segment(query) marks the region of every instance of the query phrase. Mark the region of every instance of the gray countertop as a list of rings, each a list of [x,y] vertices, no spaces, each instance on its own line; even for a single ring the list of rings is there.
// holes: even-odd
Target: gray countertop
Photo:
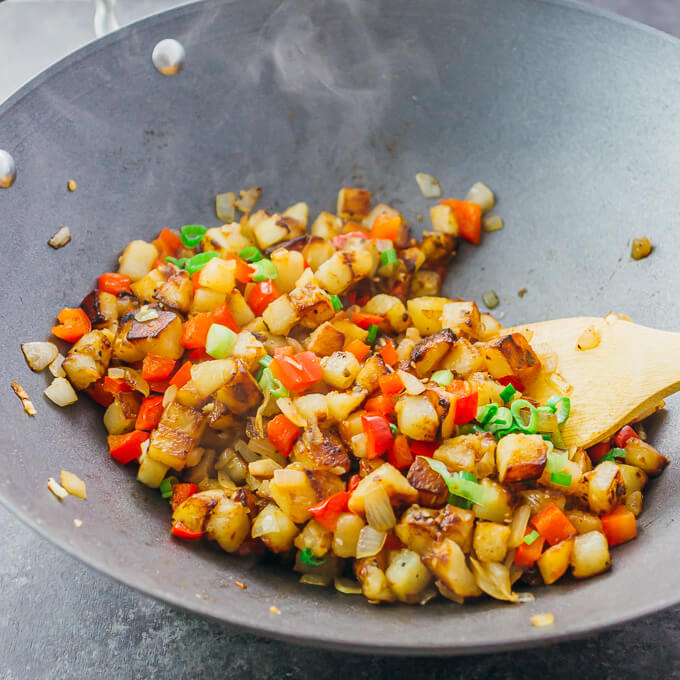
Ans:
[[[184,613],[139,594],[90,570],[29,530],[1,507],[0,522],[6,529],[0,561],[0,680],[51,678],[263,678],[334,678],[341,674],[354,678],[463,678],[467,680],[548,677],[556,680],[578,676],[583,680],[630,678],[680,678],[680,608],[673,609],[580,641],[527,651],[479,657],[430,660],[348,656],[260,639]],[[39,71],[92,38],[92,2],[88,0],[8,0],[0,5],[0,101]],[[680,8],[677,0],[591,0],[593,4],[637,19],[680,36]],[[168,0],[119,0],[119,17],[123,23],[180,3]]]

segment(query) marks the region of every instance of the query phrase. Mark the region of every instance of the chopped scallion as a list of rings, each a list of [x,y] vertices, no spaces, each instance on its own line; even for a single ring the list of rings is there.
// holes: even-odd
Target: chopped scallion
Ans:
[[[368,334],[365,341],[367,345],[373,345],[376,341],[378,337],[379,331],[379,327],[375,324],[370,324],[368,328]]]
[[[177,268],[182,269],[185,265],[187,261],[187,258],[182,258],[178,259],[170,256],[166,256],[168,257],[165,257],[165,261],[171,263],[177,267]]]
[[[493,433],[499,432],[503,430],[506,430],[513,425],[513,417],[510,409],[506,407],[498,407],[498,408],[494,416],[487,422],[486,427],[487,430]]]
[[[206,353],[216,359],[222,359],[227,357],[233,348],[237,339],[237,335],[232,330],[225,326],[219,324],[213,323],[209,329],[206,340]]]
[[[212,251],[200,253],[187,260],[185,264],[185,268],[188,273],[192,275],[202,269],[212,259],[219,257],[219,253]]]
[[[528,534],[524,537],[523,542],[528,545],[530,545],[534,543],[540,536],[540,535],[537,530],[533,530],[532,532]]]
[[[343,309],[343,305],[341,300],[339,296],[334,294],[335,295],[331,295],[331,300],[334,310],[338,311]]]
[[[263,357],[258,362],[262,367],[266,368],[270,365],[273,360],[272,356],[267,354]]]
[[[267,389],[274,398],[289,397],[289,392],[271,372],[270,368],[263,368],[261,377],[258,379],[258,383],[263,392]]]
[[[278,278],[278,269],[274,263],[267,259],[261,259],[252,263],[255,270],[251,277],[253,282],[260,282],[266,280],[272,280]]]
[[[600,459],[599,463],[607,461],[616,462],[616,459],[619,458],[626,459],[626,453],[624,449],[620,448],[612,448],[607,454]]]
[[[568,459],[568,451],[564,451],[559,453],[549,453],[547,457],[547,462],[546,467],[549,472],[554,473],[558,473],[565,469]]]
[[[397,432],[397,428],[395,424],[391,423],[390,422],[390,427],[393,437],[396,436]]]
[[[572,480],[572,475],[569,473],[553,472],[550,477],[550,482],[556,485],[567,487],[571,486]]]
[[[570,398],[556,395],[549,398],[547,406],[551,407],[556,412],[558,424],[561,425],[567,420],[570,414]]]
[[[509,384],[504,387],[499,396],[503,401],[504,403],[508,403],[513,397],[517,391],[513,385],[509,383]]]
[[[425,459],[431,468],[442,476],[451,494],[461,497],[475,504],[482,505],[486,505],[491,502],[493,494],[489,489],[465,477],[460,473],[451,474],[445,464],[440,461],[425,457]]]
[[[263,259],[263,255],[257,247],[253,246],[245,247],[239,254],[239,258],[240,257],[248,262],[253,263]]]
[[[452,383],[454,378],[452,371],[447,369],[443,369],[435,372],[431,377],[432,380],[441,386],[445,387]]]
[[[537,415],[536,408],[529,402],[524,399],[518,399],[511,403],[510,409],[515,422],[520,430],[525,433],[530,434],[536,433],[537,421]],[[529,415],[528,420],[525,421],[523,414],[523,410],[529,410]]]
[[[325,557],[318,558],[315,556],[310,548],[304,548],[300,553],[299,558],[301,563],[307,566],[319,566],[325,563]]]
[[[207,231],[206,227],[202,225],[185,225],[181,227],[181,239],[184,245],[189,248],[192,248],[198,245]]]
[[[484,426],[492,420],[498,411],[498,405],[494,403],[490,403],[485,405],[478,408],[476,416],[476,420],[480,423],[480,425]]]
[[[172,476],[164,479],[161,483],[159,488],[162,498],[166,499],[172,497],[172,486],[178,481],[176,477]]]
[[[395,248],[391,248],[384,251],[380,254],[381,265],[383,266],[396,263],[397,261],[397,254]]]

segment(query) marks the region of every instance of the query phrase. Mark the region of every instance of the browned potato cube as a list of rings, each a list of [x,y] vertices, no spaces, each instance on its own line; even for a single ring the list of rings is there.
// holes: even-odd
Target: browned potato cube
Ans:
[[[538,567],[545,583],[551,584],[557,581],[565,573],[569,566],[575,539],[568,539],[550,547],[541,555],[537,562]]]
[[[420,441],[435,441],[439,430],[440,420],[437,412],[426,395],[404,395],[400,397],[395,406],[399,429],[404,435]]]
[[[452,540],[444,538],[437,541],[427,553],[421,558],[426,567],[453,592],[460,597],[472,597],[481,595],[481,591],[477,585],[475,578],[466,563],[465,555],[459,545]]]
[[[340,437],[333,432],[321,430],[308,429],[296,442],[290,455],[291,462],[296,462],[309,469],[326,471],[341,475],[349,471],[351,462],[347,448]]]
[[[433,457],[445,463],[449,469],[455,472],[466,471],[471,473],[478,477],[488,476],[495,471],[495,461],[496,441],[492,434],[473,433],[475,434],[462,435],[444,440],[441,445],[435,452]]]
[[[539,479],[543,473],[547,460],[547,444],[540,435],[530,435],[514,433],[500,439],[496,448],[496,459],[500,483]]]
[[[339,191],[337,203],[337,213],[340,217],[349,218],[364,218],[370,211],[371,192],[363,189],[353,188],[343,188]]]
[[[408,472],[407,479],[410,485],[418,491],[418,504],[428,507],[440,507],[445,504],[449,494],[448,488],[444,480],[441,475],[432,469],[425,459],[419,456],[415,460],[411,465]]]
[[[148,457],[175,469],[179,471],[185,466],[186,458],[202,435],[207,423],[207,418],[198,411],[175,402],[171,402],[165,409],[158,427],[151,434],[149,447],[147,453]]]
[[[593,470],[584,476],[587,485],[586,498],[591,510],[598,514],[610,512],[619,503],[626,493],[626,489],[622,473],[616,464],[610,461],[605,461],[596,466]]]
[[[429,400],[435,410],[440,421],[440,434],[443,439],[449,438],[454,431],[455,427],[455,397],[450,393],[439,387],[430,387],[423,393]]]
[[[669,459],[658,452],[655,448],[638,438],[630,438],[627,442],[625,447],[626,455],[626,463],[630,465],[634,465],[642,470],[647,474],[651,476],[658,476],[665,468],[669,463]]]
[[[510,535],[510,526],[494,522],[478,521],[476,524],[473,537],[473,549],[478,559],[483,562],[502,562],[505,558],[507,552],[508,542]]]
[[[439,536],[452,540],[460,546],[464,553],[470,553],[472,549],[473,531],[475,520],[475,515],[474,511],[461,508],[448,504],[443,507],[438,517],[438,523],[440,528],[440,532]]]
[[[435,509],[424,508],[414,504],[408,508],[395,528],[396,535],[407,547],[421,555],[429,550],[437,538],[439,531],[439,525],[437,521],[438,513]]]
[[[313,281],[301,286],[294,288],[289,295],[290,300],[296,312],[300,319],[300,324],[308,328],[315,328],[324,322],[332,318],[335,313],[330,296]]]
[[[310,230],[311,235],[316,236],[329,241],[335,236],[339,235],[342,227],[342,220],[336,216],[326,212],[322,212],[313,223]]]
[[[355,560],[353,566],[354,572],[357,579],[361,585],[363,594],[368,600],[379,602],[393,602],[397,599],[394,593],[391,589],[384,570],[379,565],[379,556]]]
[[[189,312],[193,298],[194,290],[190,275],[185,270],[181,270],[174,273],[159,287],[153,295],[154,299],[168,307],[179,311],[185,314]]]
[[[535,377],[540,368],[540,360],[523,335],[519,333],[512,333],[501,337],[484,345],[485,360],[488,372],[496,379],[511,375],[516,376],[522,383],[527,384]]]
[[[456,375],[464,378],[472,374],[483,370],[484,366],[484,355],[478,346],[474,345],[467,339],[463,337],[457,339],[449,351],[440,362],[439,368],[452,370]]]
[[[470,338],[478,338],[480,331],[480,315],[478,307],[474,301],[449,301],[443,307],[441,317],[442,327],[451,329],[458,336],[464,336]]]
[[[306,341],[306,345],[307,349],[320,356],[327,356],[332,354],[337,351],[341,351],[344,345],[345,338],[343,333],[335,328],[330,322],[325,322],[313,331]]]
[[[142,399],[141,394],[135,391],[128,392],[119,392],[105,412],[103,419],[104,424],[107,430],[108,434],[113,435],[123,434],[132,431],[135,427],[135,423]]]
[[[257,383],[244,364],[239,360],[235,360],[233,369],[224,386],[217,391],[215,395],[216,399],[226,405],[233,414],[242,414],[259,404],[262,398],[262,394]]]
[[[418,493],[398,470],[388,463],[385,463],[361,480],[349,499],[348,506],[349,511],[364,516],[365,498],[366,494],[377,486],[382,486],[393,504],[403,503],[412,504],[418,500]]]
[[[310,236],[305,246],[302,251],[305,260],[311,269],[314,272],[327,260],[335,253],[335,248],[331,242],[320,237]]]
[[[366,359],[356,378],[356,385],[362,389],[370,393],[378,388],[378,382],[380,377],[388,372],[385,364],[382,358],[379,354],[373,354]]]
[[[427,264],[432,265],[437,265],[444,264],[449,261],[453,254],[455,254],[456,238],[452,233],[433,232],[425,231],[423,234],[423,239],[420,247],[424,254]]]
[[[411,354],[411,359],[418,377],[423,377],[431,374],[437,365],[448,352],[456,340],[455,334],[448,327],[425,338],[416,344]]]

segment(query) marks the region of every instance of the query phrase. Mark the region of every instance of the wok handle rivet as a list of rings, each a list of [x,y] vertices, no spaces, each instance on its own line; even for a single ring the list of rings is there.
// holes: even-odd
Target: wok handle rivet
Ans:
[[[16,179],[16,165],[14,159],[7,151],[0,149],[0,188],[10,188]]]
[[[183,69],[186,56],[184,45],[175,39],[168,38],[160,41],[155,46],[152,53],[152,61],[157,70],[162,74],[168,76],[173,76],[179,73]]]

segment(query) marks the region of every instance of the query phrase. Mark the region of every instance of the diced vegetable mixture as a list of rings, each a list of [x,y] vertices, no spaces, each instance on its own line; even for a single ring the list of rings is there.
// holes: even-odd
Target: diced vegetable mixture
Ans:
[[[71,345],[64,359],[49,343],[28,343],[23,350],[34,371],[49,367],[61,385],[48,396],[61,405],[73,402],[76,388],[102,405],[110,455],[121,464],[136,464],[138,481],[159,491],[172,507],[171,534],[181,540],[214,540],[223,550],[240,556],[273,552],[305,582],[363,595],[371,602],[425,603],[437,595],[459,602],[484,595],[517,602],[516,584],[555,583],[569,571],[576,579],[594,576],[610,567],[610,548],[635,538],[647,478],[660,474],[669,462],[630,426],[588,450],[565,447],[560,431],[570,414],[569,394],[556,394],[543,405],[531,400],[531,385],[543,365],[525,335],[508,331],[474,302],[440,297],[440,288],[460,236],[478,245],[483,215],[493,207],[493,193],[478,183],[465,200],[443,199],[431,210],[432,229],[415,241],[402,214],[385,203],[372,208],[369,190],[341,188],[335,213],[321,212],[307,232],[308,206],[300,202],[279,215],[253,209],[260,190],[218,196],[217,209],[232,221],[216,228],[188,224],[177,231],[164,228],[153,241],[133,240],[120,255],[118,271],[103,273],[79,306],[60,311],[52,334]]]

